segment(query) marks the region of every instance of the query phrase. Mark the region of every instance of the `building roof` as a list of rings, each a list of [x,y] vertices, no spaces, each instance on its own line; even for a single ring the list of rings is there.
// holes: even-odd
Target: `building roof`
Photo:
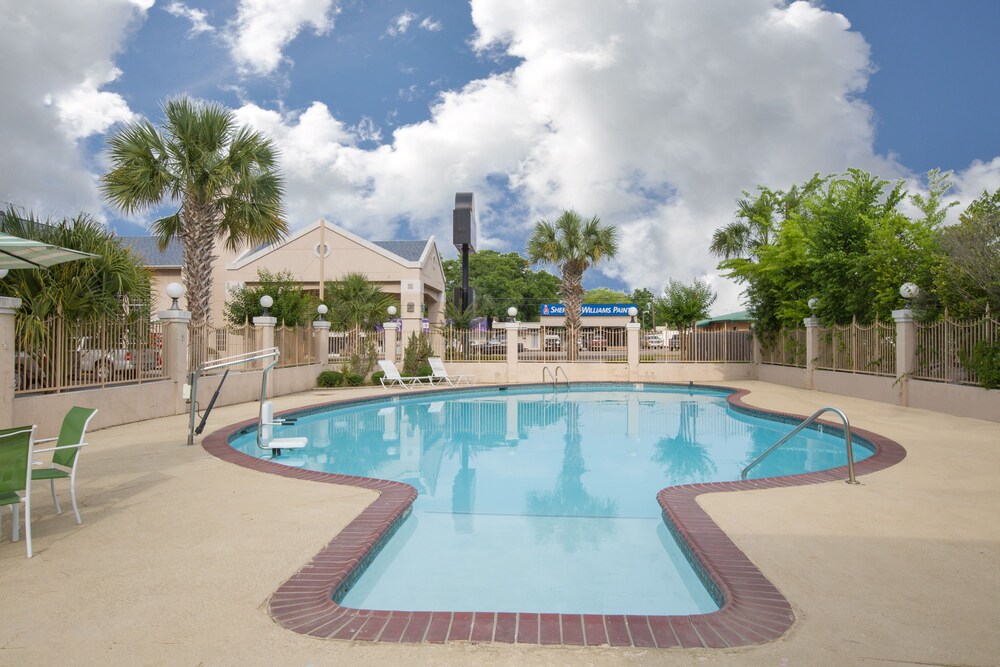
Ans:
[[[697,321],[695,326],[700,327],[707,326],[714,323],[725,322],[751,322],[756,321],[748,313],[747,311],[738,311],[736,312],[722,315],[703,320]]]
[[[160,251],[157,244],[157,238],[150,236],[119,236],[123,244],[131,248],[149,267],[181,267],[183,263],[183,248],[179,239],[172,239],[165,250]]]
[[[420,261],[429,240],[391,240],[389,241],[372,241],[372,243],[408,261]]]

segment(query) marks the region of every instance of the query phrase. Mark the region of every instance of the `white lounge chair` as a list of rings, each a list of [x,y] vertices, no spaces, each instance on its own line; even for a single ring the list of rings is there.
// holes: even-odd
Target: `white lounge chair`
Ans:
[[[469,375],[449,375],[442,359],[438,357],[429,357],[428,360],[433,372],[433,379],[442,382],[446,382],[452,386],[459,384],[464,381],[467,385],[475,381],[475,376]]]
[[[417,384],[422,384],[425,380],[429,383],[433,383],[433,376],[401,376],[398,370],[393,362],[389,360],[380,360],[378,363],[383,372],[383,377],[379,379],[383,387],[387,388],[397,383],[404,388],[411,388]]]

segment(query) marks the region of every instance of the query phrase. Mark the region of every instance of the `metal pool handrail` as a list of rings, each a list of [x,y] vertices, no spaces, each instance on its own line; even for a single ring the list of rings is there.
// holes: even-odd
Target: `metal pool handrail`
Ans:
[[[844,434],[848,461],[849,479],[845,481],[850,484],[858,484],[855,477],[853,452],[852,447],[852,439],[849,420],[843,411],[834,407],[824,407],[813,414],[802,422],[793,430],[759,456],[741,471],[741,479],[746,480],[749,471],[782,445],[812,423],[821,415],[827,412],[833,412],[841,418],[844,426]]]
[[[551,383],[554,390],[558,381],[558,376],[561,371],[564,379],[563,381],[568,387],[568,377],[563,369],[558,365],[557,365],[554,372],[547,366],[543,366],[543,376],[542,381],[545,382],[547,376],[551,377]]]

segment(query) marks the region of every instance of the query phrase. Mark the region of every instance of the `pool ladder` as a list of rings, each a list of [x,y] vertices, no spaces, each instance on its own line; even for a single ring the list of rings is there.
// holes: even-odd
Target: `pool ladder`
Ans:
[[[568,377],[563,369],[558,365],[557,365],[554,372],[547,366],[543,366],[542,381],[546,383],[546,376],[551,377],[551,383],[553,388],[555,390],[559,375],[562,372],[563,382],[568,388]]]
[[[855,477],[851,430],[849,420],[843,411],[834,407],[824,407],[813,414],[802,422],[793,430],[759,456],[741,471],[741,479],[746,481],[749,471],[778,448],[816,420],[821,415],[827,412],[833,412],[839,416],[844,426],[844,433],[848,463],[849,479],[845,481],[850,484],[858,484]]]

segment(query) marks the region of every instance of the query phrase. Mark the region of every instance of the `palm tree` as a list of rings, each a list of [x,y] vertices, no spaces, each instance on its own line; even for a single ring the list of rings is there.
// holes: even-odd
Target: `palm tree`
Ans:
[[[56,265],[47,269],[14,270],[4,280],[4,292],[21,299],[23,303],[18,314],[23,325],[56,316],[70,323],[92,318],[111,318],[131,315],[148,317],[151,274],[143,262],[104,225],[84,214],[55,223],[43,224],[29,214],[22,218],[12,207],[0,212],[0,229],[12,235],[95,254],[95,258]]]
[[[215,240],[224,239],[227,248],[234,250],[243,245],[273,243],[281,239],[289,227],[282,216],[282,180],[276,169],[276,150],[270,140],[247,126],[238,126],[233,112],[218,104],[195,101],[182,97],[166,101],[163,110],[166,121],[159,129],[144,119],[125,124],[108,140],[112,170],[101,178],[101,190],[113,208],[130,215],[153,209],[165,202],[180,206],[174,212],[153,222],[152,230],[163,249],[173,237],[181,239],[184,256],[183,279],[193,323],[209,322]]]
[[[616,255],[618,249],[617,228],[612,225],[603,225],[596,216],[584,222],[575,211],[567,210],[554,223],[543,220],[536,223],[534,231],[527,245],[528,260],[534,263],[544,262],[559,266],[562,273],[561,292],[566,312],[565,319],[568,341],[577,341],[580,327],[580,310],[584,293],[582,282],[584,271],[605,258],[610,259]],[[567,345],[568,360],[576,359],[577,347],[574,343]]]
[[[331,325],[342,331],[374,331],[377,324],[384,322],[387,316],[387,308],[395,303],[394,298],[382,292],[378,284],[368,280],[364,273],[348,273],[342,280],[326,282],[324,292],[324,301],[329,308]]]

